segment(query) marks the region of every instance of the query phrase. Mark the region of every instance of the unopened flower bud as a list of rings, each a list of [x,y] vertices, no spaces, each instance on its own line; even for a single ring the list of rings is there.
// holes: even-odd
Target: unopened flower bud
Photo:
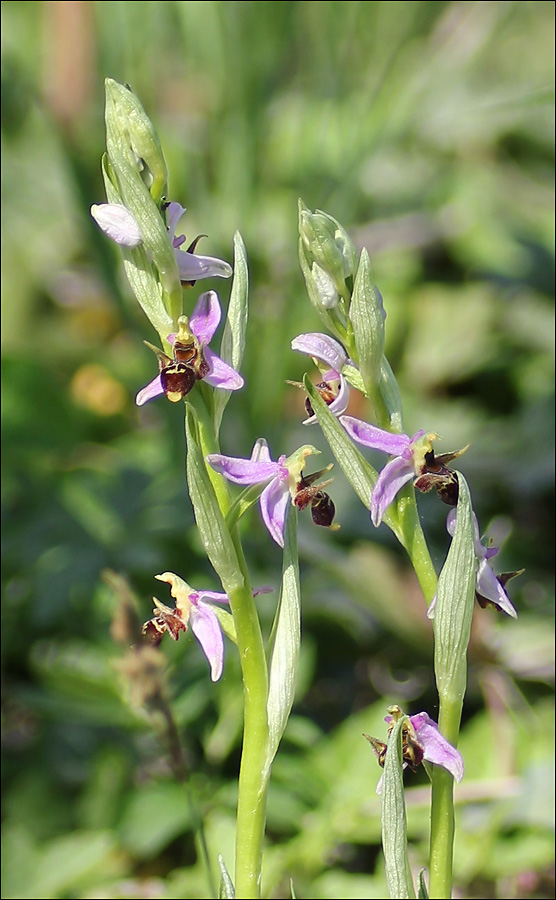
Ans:
[[[138,99],[129,87],[107,78],[105,83],[106,91],[107,150],[113,162],[118,153],[124,153],[130,160],[130,150],[133,155],[136,168],[141,174],[155,202],[159,203],[163,195],[167,179],[167,169],[159,139],[153,125]]]
[[[357,267],[357,253],[351,240],[341,225],[331,216],[318,210],[313,213],[299,200],[299,217],[300,253],[313,277],[323,305],[328,309],[333,305],[330,284],[334,286],[337,293],[349,303],[351,292],[351,282]],[[328,277],[324,281],[323,274]],[[346,283],[350,278],[350,285]]]

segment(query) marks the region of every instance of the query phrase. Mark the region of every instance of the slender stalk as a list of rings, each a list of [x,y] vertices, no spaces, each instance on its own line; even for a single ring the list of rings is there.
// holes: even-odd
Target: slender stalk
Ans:
[[[232,537],[240,567],[237,586],[228,591],[231,610],[235,623],[244,691],[244,721],[243,742],[238,787],[238,804],[237,808],[235,886],[236,896],[249,900],[260,897],[263,842],[265,833],[268,778],[264,774],[266,753],[269,736],[267,707],[268,691],[268,672],[264,644],[248,571],[238,531],[234,527]],[[210,397],[203,391],[203,400],[195,403],[199,428],[199,434],[203,455],[220,451],[214,430]],[[230,505],[228,486],[221,476],[208,466],[207,470],[212,481],[221,511],[225,515]]]
[[[428,606],[436,593],[438,581],[436,573],[421,526],[418,514],[414,489],[412,485],[408,485],[398,494],[397,507],[399,526],[397,534],[400,541],[405,548],[408,554],[424,594]]]
[[[262,853],[266,819],[266,800],[268,780],[263,774],[269,732],[267,712],[268,680],[267,664],[256,606],[249,586],[248,592],[245,588],[230,592],[230,603],[236,626],[244,690],[244,731],[238,790],[235,884],[236,896],[249,900],[260,897]],[[239,540],[235,534],[235,543],[238,550]]]
[[[447,900],[451,899],[453,852],[455,825],[453,791],[454,783],[451,774],[439,766],[433,766],[432,781],[431,833],[430,846],[430,879],[429,894],[430,900]],[[457,746],[461,718],[462,706],[460,699],[440,697],[439,729],[443,735],[453,746]]]

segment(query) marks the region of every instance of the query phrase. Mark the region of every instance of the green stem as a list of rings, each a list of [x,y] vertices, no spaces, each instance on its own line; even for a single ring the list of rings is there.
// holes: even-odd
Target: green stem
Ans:
[[[266,657],[257,611],[246,570],[244,557],[237,532],[234,528],[233,538],[241,567],[244,572],[246,586],[230,593],[230,603],[236,627],[244,689],[244,725],[243,744],[238,789],[235,884],[236,896],[249,900],[260,897],[262,854],[266,820],[266,804],[268,780],[263,774],[269,735],[267,709],[268,677]]]
[[[205,385],[198,383],[194,392],[187,398],[196,411],[199,431],[199,438],[203,457],[213,453],[220,453],[220,445],[214,429],[213,408],[212,396],[206,389]],[[227,481],[207,464],[207,473],[214,488],[219,506],[225,517],[230,507],[230,498]]]
[[[246,563],[238,531],[234,527],[232,537],[240,567],[237,586],[228,591],[231,610],[235,624],[244,691],[244,721],[243,742],[238,787],[235,876],[234,880],[236,896],[249,900],[260,897],[263,842],[265,833],[268,778],[264,776],[266,754],[269,737],[267,706],[268,690],[268,669],[263,639]],[[202,390],[200,399],[194,398],[198,421],[200,442],[203,456],[220,451],[215,433],[211,395]],[[228,487],[224,478],[207,466],[221,511],[225,516],[230,506]]]
[[[440,766],[433,766],[432,781],[431,831],[430,848],[430,879],[429,894],[430,900],[447,900],[451,899],[452,879],[453,850],[455,827],[453,792],[454,783],[452,775]],[[457,746],[461,718],[462,700],[440,696],[439,729],[442,734],[453,746]]]
[[[408,554],[424,594],[428,606],[436,593],[438,581],[436,573],[421,526],[418,514],[414,489],[412,485],[408,485],[398,494],[397,509],[399,528],[396,533],[398,537]]]

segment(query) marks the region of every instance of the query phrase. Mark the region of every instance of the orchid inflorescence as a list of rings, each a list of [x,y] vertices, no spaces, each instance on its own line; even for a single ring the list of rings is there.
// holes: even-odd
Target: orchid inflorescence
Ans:
[[[91,207],[91,214],[103,232],[122,248],[128,277],[141,305],[159,335],[161,347],[144,341],[157,357],[159,373],[136,394],[137,407],[164,394],[171,403],[185,402],[189,490],[201,541],[225,591],[195,590],[172,571],[154,577],[170,585],[174,609],[154,598],[153,616],[143,626],[143,638],[158,648],[166,632],[176,641],[190,626],[210,664],[211,680],[218,681],[223,673],[224,651],[223,632],[238,645],[246,702],[243,761],[239,789],[257,797],[255,806],[238,804],[238,871],[237,896],[255,896],[259,882],[268,773],[293,705],[300,637],[300,594],[296,534],[296,512],[310,506],[313,522],[334,532],[335,506],[326,491],[331,463],[313,474],[304,473],[308,458],[321,452],[308,443],[273,460],[266,439],[257,438],[249,458],[224,455],[219,451],[218,430],[229,395],[245,386],[240,371],[247,321],[247,267],[242,240],[236,234],[234,270],[225,260],[196,254],[199,235],[183,250],[186,238],[175,233],[185,210],[179,203],[165,201],[166,167],[152,124],[130,90],[107,80],[107,159],[103,173],[109,202]],[[384,773],[384,793],[390,799],[400,786],[402,769],[428,765],[448,771],[457,782],[463,777],[463,759],[455,748],[466,682],[467,651],[474,598],[515,618],[517,614],[504,587],[517,572],[495,575],[489,562],[498,551],[482,542],[465,478],[449,466],[467,449],[435,454],[436,432],[404,433],[399,388],[384,352],[385,311],[382,297],[372,280],[369,256],[364,249],[359,258],[349,236],[337,221],[321,211],[311,212],[299,201],[300,263],[311,303],[328,331],[299,334],[291,341],[292,349],[311,358],[319,371],[318,381],[288,382],[306,390],[304,426],[320,425],[334,456],[368,510],[375,528],[385,522],[407,550],[426,596],[435,633],[435,669],[444,734],[425,711],[407,717],[398,706],[389,707],[387,743],[367,735]],[[284,552],[282,586],[269,646],[265,648],[254,599],[272,588],[251,589],[238,531],[237,521],[257,500],[268,535]],[[438,581],[417,518],[414,491],[434,491],[448,507],[447,528],[453,542]],[[212,289],[201,294],[189,316],[183,313],[183,293],[200,279],[234,277],[220,352],[211,347],[223,316],[219,299]],[[369,422],[348,413],[353,388],[369,401]],[[389,458],[379,473],[369,464],[356,445],[385,453]],[[399,766],[391,762],[390,747],[398,740]],[[229,494],[229,482],[243,489],[235,499]]]

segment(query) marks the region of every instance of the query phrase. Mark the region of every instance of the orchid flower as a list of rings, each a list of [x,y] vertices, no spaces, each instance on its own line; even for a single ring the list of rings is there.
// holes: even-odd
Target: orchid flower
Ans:
[[[432,451],[432,441],[434,434],[425,435],[423,429],[411,436],[389,432],[350,416],[341,415],[340,421],[350,437],[357,442],[374,449],[383,451],[394,456],[381,471],[371,494],[370,507],[371,519],[376,528],[380,524],[386,510],[403,486],[422,472],[425,464],[425,454]]]
[[[342,346],[334,339],[326,334],[318,333],[308,333],[300,335],[292,340],[291,348],[312,357],[323,373],[323,379],[316,387],[332,414],[338,417],[346,411],[349,401],[349,385],[342,373],[344,366],[348,364],[354,365],[348,358]],[[310,418],[305,419],[302,424],[307,425],[317,422],[317,418],[314,414],[308,398],[305,405]],[[297,385],[297,382],[289,382]]]
[[[210,591],[195,591],[180,577],[169,571],[155,576],[159,581],[166,582],[171,585],[171,595],[175,600],[175,608],[171,609],[153,598],[155,606],[153,610],[154,617],[144,624],[142,631],[155,645],[159,644],[163,634],[167,631],[174,640],[178,640],[180,631],[186,632],[189,623],[209,662],[212,682],[218,681],[222,674],[224,649],[221,627],[215,610],[205,599],[229,604],[229,599],[226,593]],[[253,591],[253,596],[272,591],[271,587],[265,586]]]
[[[147,344],[158,356],[160,373],[137,394],[135,403],[139,406],[164,393],[173,402],[177,402],[191,390],[196,380],[202,379],[214,387],[229,390],[239,390],[244,384],[243,377],[212,351],[208,345],[220,323],[221,309],[217,294],[212,290],[201,295],[190,318],[183,316],[178,320],[179,331],[168,336],[168,341],[173,347],[173,359],[152,345]]]
[[[517,613],[505,590],[505,584],[511,578],[521,574],[524,570],[503,574],[496,576],[488,560],[498,554],[499,548],[485,545],[481,542],[477,518],[473,512],[474,540],[474,550],[478,564],[476,572],[475,590],[476,598],[482,608],[492,604],[511,617],[517,619]],[[457,518],[457,509],[451,509],[448,514],[446,525],[449,534],[453,537],[455,530]],[[436,601],[436,595],[428,608],[427,615],[431,620],[434,616]]]
[[[208,464],[228,480],[241,485],[252,485],[268,482],[260,497],[260,508],[264,523],[272,538],[280,547],[284,547],[284,530],[287,511],[290,501],[301,508],[306,504],[304,495],[301,503],[298,498],[308,491],[308,485],[326,470],[304,479],[302,473],[307,456],[321,452],[309,445],[305,445],[288,457],[281,455],[276,462],[271,459],[268,445],[265,439],[259,438],[254,445],[250,459],[228,457],[220,454],[211,454],[206,457]],[[330,527],[331,521],[326,521],[326,527]]]
[[[425,493],[435,487],[441,499],[449,505],[457,503],[458,489],[457,474],[448,469],[445,464],[460,456],[467,448],[435,456],[432,442],[438,435],[420,430],[411,437],[405,434],[392,433],[350,416],[342,415],[338,418],[349,436],[354,440],[366,446],[388,453],[394,457],[382,469],[371,494],[370,503],[371,522],[376,526],[380,525],[385,512],[403,486],[411,480],[416,479],[415,486]]]
[[[451,773],[456,782],[461,782],[464,772],[464,765],[461,755],[440,733],[437,725],[425,711],[408,717],[409,722],[402,732],[403,762],[403,768],[411,767],[414,771],[418,765],[424,761],[441,766]],[[364,735],[371,744],[381,766],[384,766],[387,744],[369,736]],[[403,713],[398,706],[388,708],[393,714],[385,717],[385,721],[389,724],[389,732],[394,723]],[[382,792],[382,776],[376,788],[377,794]]]
[[[180,281],[191,284],[202,278],[215,277],[229,278],[232,274],[232,267],[226,262],[217,258],[199,255],[195,255],[194,250],[199,238],[195,239],[187,250],[180,249],[186,239],[184,235],[175,238],[176,227],[186,210],[178,202],[169,202],[166,208],[168,229],[180,275]]]

